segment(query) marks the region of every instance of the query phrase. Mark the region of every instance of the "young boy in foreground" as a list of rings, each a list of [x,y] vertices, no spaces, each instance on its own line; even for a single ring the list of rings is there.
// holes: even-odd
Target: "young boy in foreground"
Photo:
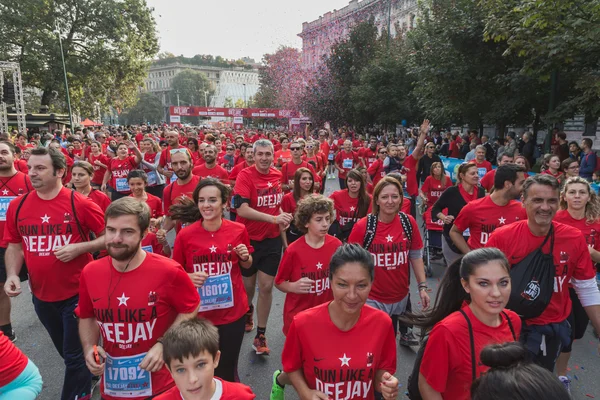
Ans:
[[[218,365],[220,356],[219,345],[219,336],[217,328],[206,319],[197,318],[185,321],[167,331],[162,340],[163,344],[163,359],[172,376],[176,386],[155,398],[155,400],[222,400],[252,400],[256,397],[248,386],[238,383],[224,381],[214,376],[214,370]]]

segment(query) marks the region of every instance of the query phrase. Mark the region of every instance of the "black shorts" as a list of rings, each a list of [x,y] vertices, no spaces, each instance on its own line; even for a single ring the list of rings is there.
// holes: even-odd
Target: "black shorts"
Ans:
[[[261,241],[250,241],[254,249],[252,254],[253,262],[250,268],[241,268],[242,276],[247,277],[251,277],[260,271],[270,276],[276,276],[282,255],[282,241],[280,236],[273,238],[268,238]]]
[[[570,345],[565,347],[560,351],[563,353],[570,353],[571,351],[574,340],[578,340],[582,339],[585,334],[588,324],[589,318],[578,297],[574,289],[573,288],[569,288],[570,297],[572,302],[572,309],[570,314],[567,319],[571,326],[571,336],[572,340]]]
[[[5,260],[5,255],[6,249],[0,247],[0,283],[2,283],[6,282],[7,275],[5,263],[4,258]],[[28,280],[28,272],[27,268],[25,264],[23,264],[21,270],[19,274],[20,280],[22,282]]]

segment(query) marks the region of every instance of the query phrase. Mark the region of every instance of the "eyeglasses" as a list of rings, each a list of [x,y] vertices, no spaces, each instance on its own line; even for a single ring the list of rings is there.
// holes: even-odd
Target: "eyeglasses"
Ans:
[[[574,170],[579,169],[579,166],[577,165],[573,166],[567,168],[570,170]]]
[[[307,146],[305,147],[311,149],[315,147],[311,145],[307,145],[309,146]]]
[[[387,154],[387,151],[379,151],[379,154]]]
[[[235,149],[233,148],[226,148],[227,151],[232,151]]]
[[[294,147],[289,149],[292,151],[300,151],[301,149],[301,147]]]

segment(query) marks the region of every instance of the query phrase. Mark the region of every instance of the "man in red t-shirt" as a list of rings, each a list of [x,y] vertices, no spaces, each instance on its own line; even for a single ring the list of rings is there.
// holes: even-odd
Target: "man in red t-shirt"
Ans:
[[[201,180],[202,179],[210,177],[218,179],[222,182],[226,184],[229,182],[228,177],[229,175],[225,169],[216,163],[217,150],[214,145],[207,145],[204,150],[204,159],[205,163],[201,165],[194,167],[192,171],[193,175],[199,176]]]
[[[39,319],[48,332],[57,350],[65,362],[64,383],[61,396],[62,400],[80,398],[90,394],[91,378],[86,366],[78,333],[77,320],[72,316],[78,301],[79,278],[84,266],[93,260],[91,254],[104,248],[104,215],[100,208],[86,197],[63,187],[61,181],[66,169],[65,159],[61,152],[53,148],[39,147],[33,150],[28,162],[31,184],[35,190],[11,201],[6,216],[4,239],[8,244],[5,256],[7,277],[4,289],[9,298],[21,294],[21,283],[18,275],[25,260],[28,268],[34,308]],[[91,231],[98,237],[88,242]]]
[[[476,164],[478,171],[479,178],[482,179],[488,172],[492,171],[492,166],[490,162],[485,159],[486,153],[486,148],[482,145],[478,145],[475,149],[475,159],[469,162]]]
[[[583,234],[576,228],[552,221],[559,207],[559,182],[551,175],[535,175],[526,180],[523,190],[523,202],[529,219],[496,229],[485,246],[499,248],[505,255],[513,268],[531,253],[541,248],[542,252],[552,254],[555,271],[554,290],[549,303],[539,316],[524,320],[520,340],[527,348],[530,358],[546,369],[553,371],[560,350],[571,342],[571,328],[568,319],[572,306],[569,290],[569,283],[573,287],[594,328],[600,332],[600,296],[588,247]],[[533,300],[539,296],[541,288],[534,278],[522,293],[515,293],[518,288],[513,283],[511,296]],[[544,241],[552,228],[552,240]],[[518,268],[528,268],[521,264]]]
[[[125,398],[140,400],[155,396],[173,387],[174,383],[163,361],[163,346],[160,339],[171,326],[196,317],[200,301],[199,294],[180,264],[164,257],[143,250],[141,244],[150,222],[150,210],[148,205],[128,196],[113,202],[106,211],[106,248],[109,256],[89,263],[82,274],[79,286],[79,303],[76,312],[80,319],[79,333],[87,366],[94,375],[102,376],[101,393],[103,399],[114,400]],[[97,346],[102,335],[102,347]]]
[[[28,176],[23,173],[16,170],[14,165],[15,147],[11,142],[0,142],[0,285],[3,287],[7,277],[6,268],[4,261],[4,256],[8,243],[3,239],[4,227],[6,220],[6,215],[9,203],[14,199],[25,194],[32,190],[32,186]],[[4,290],[0,290],[0,330],[12,341],[16,341],[16,336],[12,328],[10,316],[11,308],[11,302]],[[21,282],[27,279],[27,268],[23,266],[19,275]]]
[[[522,188],[525,181],[525,169],[514,164],[507,164],[498,168],[495,177],[494,190],[492,194],[468,203],[459,213],[450,231],[450,237],[458,249],[465,254],[474,249],[480,248],[485,246],[494,229],[528,218],[521,202],[514,200],[521,196]],[[467,243],[463,235],[467,230],[471,233]]]
[[[166,187],[163,192],[163,205],[165,218],[163,226],[157,233],[161,237],[175,227],[177,232],[181,229],[181,225],[171,218],[170,209],[170,205],[179,203],[182,198],[192,198],[193,192],[200,181],[200,177],[196,176],[192,174],[192,158],[190,152],[185,148],[175,150],[171,155],[171,164],[174,175],[178,178]]]
[[[400,161],[402,163],[401,174],[404,178],[404,183],[405,197],[411,197],[411,215],[416,219],[416,199],[418,195],[417,168],[418,169],[418,161],[424,156],[424,142],[430,126],[429,120],[424,120],[424,121],[420,128],[420,133],[415,147],[411,155],[408,155],[406,147],[402,145],[397,147],[397,157]]]
[[[494,179],[496,171],[497,170],[493,169],[486,173],[483,178],[480,179],[480,185],[484,188],[489,192],[491,191],[492,187],[494,187]],[[502,153],[498,159],[498,166],[502,166],[513,162],[514,158],[512,154]]]
[[[362,165],[369,169],[373,163],[377,160],[378,154],[377,148],[378,142],[376,137],[371,137],[369,141],[369,147],[365,148],[361,148],[359,151],[359,155]]]
[[[274,150],[271,141],[261,139],[254,143],[253,148],[255,165],[240,172],[236,180],[233,203],[238,215],[237,222],[244,224],[249,234],[250,242],[254,249],[252,267],[242,270],[248,300],[248,304],[252,304],[257,280],[260,288],[257,303],[257,315],[258,323],[256,336],[254,340],[253,347],[258,354],[269,354],[265,333],[272,300],[272,288],[281,257],[282,247],[282,240],[280,234],[287,229],[293,218],[291,214],[283,213],[280,207],[283,196],[281,185],[281,172],[271,166],[274,158]],[[253,329],[253,310],[251,306],[247,316],[246,329],[247,333]]]
[[[173,152],[171,151],[176,149],[185,148],[180,145],[179,134],[177,131],[170,131],[165,134],[165,140],[167,141],[168,145],[167,149],[162,151],[160,156],[158,168],[158,172],[165,176],[166,180],[171,183],[175,181],[177,177],[173,170],[172,165],[171,157]]]
[[[335,166],[338,171],[339,185],[342,190],[347,188],[345,180],[349,171],[359,166],[359,158],[357,153],[352,150],[352,142],[349,140],[345,140],[343,143],[343,149],[336,155],[335,160]]]
[[[289,193],[293,188],[295,172],[301,167],[309,169],[313,174],[315,185],[315,190],[318,190],[320,184],[318,175],[317,175],[313,166],[306,161],[302,161],[302,152],[303,148],[300,142],[293,142],[289,149],[292,153],[292,159],[281,167],[282,179],[282,188],[285,193]]]

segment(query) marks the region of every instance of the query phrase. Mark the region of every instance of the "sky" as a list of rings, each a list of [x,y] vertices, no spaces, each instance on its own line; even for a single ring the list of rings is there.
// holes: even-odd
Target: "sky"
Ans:
[[[302,31],[302,23],[313,21],[328,11],[345,7],[350,0],[303,0],[299,1],[275,0],[147,0],[148,5],[153,8],[160,42],[160,50],[190,57],[199,54],[219,55],[227,59],[236,59],[249,56],[259,63],[265,53],[273,53],[279,46],[284,45],[301,48],[302,40],[296,35]]]

